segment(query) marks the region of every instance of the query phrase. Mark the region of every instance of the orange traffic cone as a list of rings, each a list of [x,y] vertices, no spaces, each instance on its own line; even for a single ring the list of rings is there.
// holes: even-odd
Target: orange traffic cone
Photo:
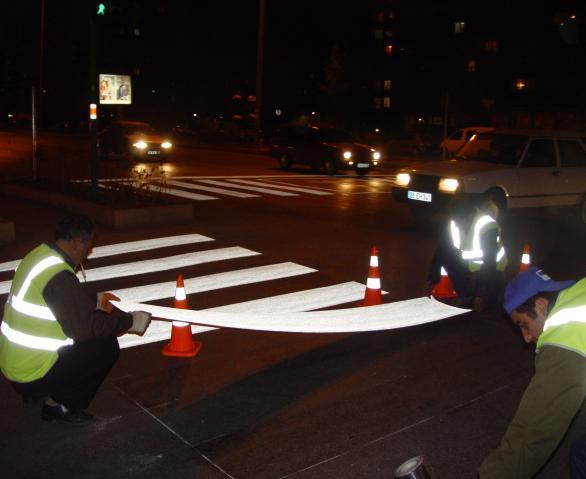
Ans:
[[[452,282],[443,266],[441,268],[441,273],[440,282],[433,288],[431,293],[434,298],[439,299],[446,299],[456,297],[457,293],[454,291]]]
[[[188,323],[173,321],[172,325],[171,340],[162,350],[163,356],[180,357],[194,357],[200,350],[203,344],[193,340],[192,335],[191,325]],[[188,307],[182,274],[179,274],[177,280],[174,307],[180,309],[188,309]]]
[[[382,304],[381,286],[378,257],[378,249],[373,245],[371,249],[371,254],[366,287],[364,300],[358,303],[358,306],[370,306]]]
[[[521,260],[519,272],[522,272],[528,269],[531,265],[530,252],[530,248],[528,244],[524,244],[523,252]]]

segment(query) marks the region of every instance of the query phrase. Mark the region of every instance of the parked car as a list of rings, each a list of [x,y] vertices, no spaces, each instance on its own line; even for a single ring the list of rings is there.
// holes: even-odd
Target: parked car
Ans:
[[[439,145],[441,149],[446,149],[448,153],[454,153],[458,151],[463,145],[471,139],[473,135],[483,132],[493,131],[495,129],[492,127],[475,127],[470,127],[459,129],[455,131],[441,141]]]
[[[445,161],[423,163],[414,167],[401,170],[397,175],[392,191],[394,198],[409,204],[416,216],[443,211],[455,198],[474,201],[487,197],[493,198],[503,211],[510,209],[553,207],[569,207],[574,208],[581,223],[586,225],[586,133],[578,132],[544,131],[496,130],[491,132],[479,133],[458,151],[455,157]]]
[[[154,128],[147,123],[135,121],[115,121],[106,127],[98,136],[98,149],[100,157],[106,159],[118,159],[128,161],[166,161],[168,158],[173,146],[170,139],[157,132]]]
[[[381,153],[371,146],[357,142],[355,138],[347,132],[339,129],[298,126],[282,127],[270,140],[270,154],[279,159],[279,164],[282,169],[288,169],[294,164],[309,165],[313,170],[317,171],[323,168],[327,174],[334,174],[339,170],[355,170],[358,175],[364,175],[381,161]]]

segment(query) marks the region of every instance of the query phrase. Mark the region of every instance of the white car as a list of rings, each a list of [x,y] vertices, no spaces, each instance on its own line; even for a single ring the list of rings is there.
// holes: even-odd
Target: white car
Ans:
[[[476,200],[491,196],[503,210],[512,209],[551,207],[574,207],[582,224],[586,224],[586,133],[528,130],[495,130],[475,135],[452,159],[446,161],[423,163],[415,167],[401,170],[397,175],[392,190],[395,200],[408,202],[415,214],[436,212],[449,205],[454,198]]]
[[[484,132],[493,131],[494,127],[483,127],[473,126],[470,127],[459,129],[455,131],[441,141],[439,145],[441,149],[446,149],[448,153],[454,153],[457,151],[476,134]]]

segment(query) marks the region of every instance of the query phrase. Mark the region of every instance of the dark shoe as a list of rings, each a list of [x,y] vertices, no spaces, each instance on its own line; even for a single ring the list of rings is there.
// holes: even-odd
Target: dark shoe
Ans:
[[[79,425],[85,425],[94,421],[94,417],[90,414],[82,410],[76,411],[69,410],[67,407],[61,404],[55,406],[51,406],[47,404],[44,404],[41,411],[41,419],[48,421],[56,421]]]

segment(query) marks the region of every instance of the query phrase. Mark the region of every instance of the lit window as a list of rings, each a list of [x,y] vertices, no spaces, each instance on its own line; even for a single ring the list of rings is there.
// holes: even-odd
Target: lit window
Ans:
[[[392,81],[389,78],[388,80],[384,80],[383,85],[384,90],[391,90]]]
[[[475,72],[476,70],[476,61],[474,60],[469,60],[467,63],[466,70],[469,72]]]
[[[136,37],[140,36],[140,29],[138,28],[136,28],[133,30],[134,36],[138,36]]]
[[[393,51],[393,45],[389,43],[385,47],[385,54],[387,55],[391,55]]]
[[[519,91],[525,90],[527,86],[527,83],[525,79],[517,79],[515,82],[515,88]]]
[[[465,22],[456,22],[454,26],[454,29],[455,33],[464,33],[465,26]]]
[[[498,49],[498,41],[496,40],[489,40],[485,42],[485,51],[492,52],[496,52]]]
[[[374,105],[376,109],[380,109],[381,107],[381,98],[379,97],[375,97],[374,100]]]
[[[386,108],[390,108],[391,104],[390,99],[390,97],[386,96],[383,99],[383,107]]]
[[[375,29],[374,34],[374,38],[377,40],[382,40],[383,36],[383,30],[381,29]]]

